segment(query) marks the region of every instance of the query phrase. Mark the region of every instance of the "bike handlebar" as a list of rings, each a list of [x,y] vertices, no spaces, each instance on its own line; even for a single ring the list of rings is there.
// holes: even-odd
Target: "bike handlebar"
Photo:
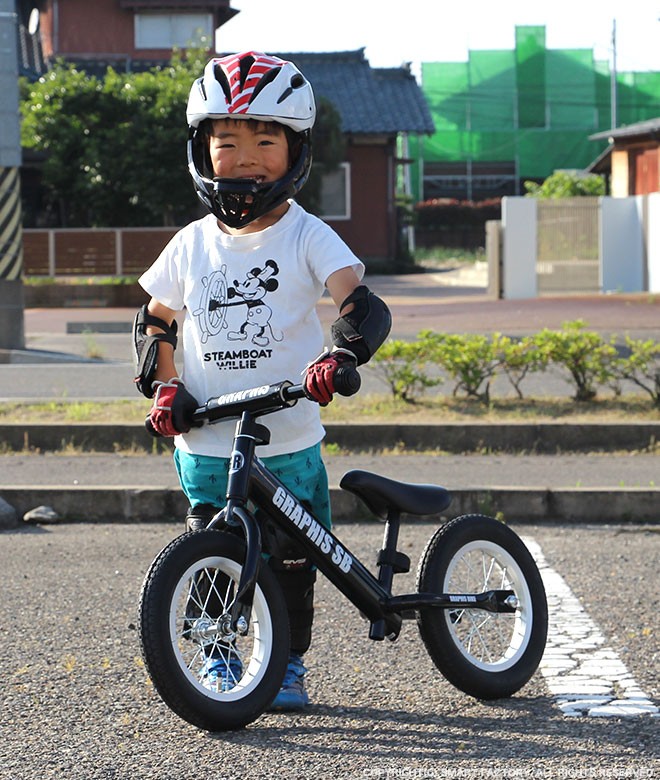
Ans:
[[[193,427],[198,427],[205,422],[211,423],[223,419],[239,419],[244,411],[250,411],[256,416],[272,413],[295,405],[299,399],[308,398],[302,383],[294,385],[286,380],[273,384],[229,393],[208,399],[207,403],[195,409],[189,421]],[[357,393],[361,384],[360,374],[353,365],[343,365],[338,367],[334,377],[334,387],[337,394],[347,396]],[[145,420],[145,428],[154,438],[161,435],[153,428],[149,415]]]

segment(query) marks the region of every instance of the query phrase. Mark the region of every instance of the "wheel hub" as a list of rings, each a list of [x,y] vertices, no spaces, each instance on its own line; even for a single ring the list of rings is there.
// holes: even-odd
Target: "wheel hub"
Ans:
[[[235,640],[236,634],[231,629],[231,619],[229,615],[225,614],[216,622],[207,617],[200,617],[195,620],[190,630],[190,638],[193,642],[202,643],[206,643],[219,638],[230,642]]]

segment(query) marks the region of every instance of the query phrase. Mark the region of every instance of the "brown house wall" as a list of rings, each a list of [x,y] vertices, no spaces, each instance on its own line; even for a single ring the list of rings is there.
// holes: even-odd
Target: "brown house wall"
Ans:
[[[388,194],[393,191],[392,178],[393,159],[392,154],[392,144],[378,146],[350,145],[347,151],[347,160],[351,165],[351,219],[347,221],[327,221],[331,226],[361,259],[381,261],[392,258],[394,254],[396,230],[396,221],[392,202]]]
[[[658,147],[650,147],[631,151],[631,167],[633,171],[634,194],[647,194],[653,192],[658,192],[660,179],[659,174],[659,164],[660,158],[658,152]]]
[[[135,50],[134,16],[132,12],[120,9],[117,2],[81,0],[54,0],[52,12],[42,18],[42,39],[45,57],[50,57],[54,54],[61,56],[82,56],[90,54],[100,57],[107,55],[122,55],[145,59],[167,58],[171,53],[169,49],[150,50],[146,49]]]
[[[633,195],[642,195],[660,191],[660,146],[655,140],[649,141],[635,141],[628,143],[621,139],[612,151],[611,158],[611,180],[610,187],[611,195],[615,197],[625,197]]]

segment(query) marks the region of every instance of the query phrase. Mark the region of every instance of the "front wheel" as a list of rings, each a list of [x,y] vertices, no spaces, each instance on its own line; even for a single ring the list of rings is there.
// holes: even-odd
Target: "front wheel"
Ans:
[[[166,704],[179,716],[194,725],[210,731],[221,731],[243,727],[260,716],[276,696],[285,671],[289,652],[289,628],[287,611],[281,589],[268,566],[261,566],[255,589],[249,629],[245,636],[231,632],[230,615],[246,549],[242,540],[228,533],[207,529],[178,537],[162,550],[150,567],[142,588],[140,603],[140,636],[145,664],[156,689]]]
[[[454,609],[424,608],[418,612],[418,626],[429,655],[442,674],[457,688],[477,698],[488,699],[507,697],[518,691],[531,677],[538,667],[544,651],[547,633],[548,615],[545,591],[537,566],[521,539],[508,527],[492,518],[480,515],[465,515],[457,518],[436,531],[423,553],[418,570],[418,590],[422,592],[456,594],[475,594],[490,590],[512,590],[517,600],[516,612],[493,613],[480,609]]]

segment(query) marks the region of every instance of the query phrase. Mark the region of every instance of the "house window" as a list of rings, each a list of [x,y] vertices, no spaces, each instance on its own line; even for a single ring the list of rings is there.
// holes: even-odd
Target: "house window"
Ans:
[[[212,14],[197,13],[166,14],[154,13],[136,13],[135,18],[135,43],[136,49],[170,49],[174,47],[184,48],[193,44],[198,44],[202,37],[213,38],[213,19]]]
[[[330,173],[323,174],[321,189],[320,216],[325,219],[340,220],[348,220],[351,216],[350,189],[350,164],[346,162],[340,164],[338,168]]]

